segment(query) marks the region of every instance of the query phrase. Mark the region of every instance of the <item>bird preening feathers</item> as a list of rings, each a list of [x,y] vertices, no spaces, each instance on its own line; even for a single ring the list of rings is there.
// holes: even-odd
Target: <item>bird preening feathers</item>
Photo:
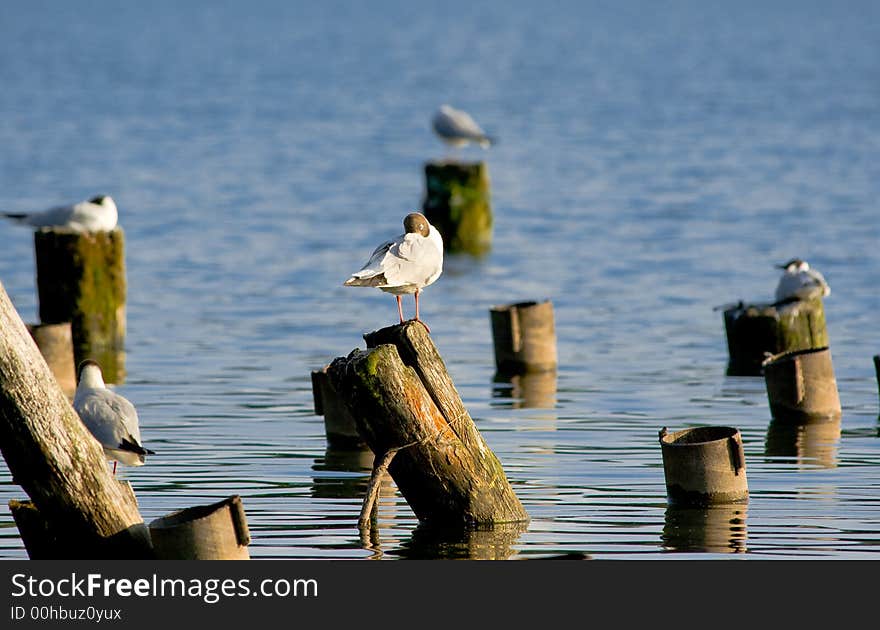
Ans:
[[[442,273],[443,255],[443,242],[440,234],[421,213],[414,212],[407,215],[404,220],[404,233],[379,245],[361,269],[353,274],[344,282],[344,286],[358,286],[375,287],[396,296],[400,323],[404,323],[401,296],[407,294],[414,294],[415,306],[415,321],[420,321],[430,333],[430,329],[419,318],[419,297],[422,290],[437,280]]]

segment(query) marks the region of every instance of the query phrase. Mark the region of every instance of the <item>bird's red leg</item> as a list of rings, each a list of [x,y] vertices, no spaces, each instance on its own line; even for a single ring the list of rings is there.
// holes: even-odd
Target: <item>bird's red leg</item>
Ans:
[[[420,320],[419,313],[419,297],[420,291],[417,289],[414,294],[415,304],[415,320],[421,323],[426,329],[429,334],[430,332],[430,328],[424,322]]]
[[[116,475],[117,461],[114,460],[113,465],[113,473],[114,477]]]
[[[401,324],[404,323],[404,318],[402,308],[402,303],[401,296],[397,294],[396,298],[400,321]]]

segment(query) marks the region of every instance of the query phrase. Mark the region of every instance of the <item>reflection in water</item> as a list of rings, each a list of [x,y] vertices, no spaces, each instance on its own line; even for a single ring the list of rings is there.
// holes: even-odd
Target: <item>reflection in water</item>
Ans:
[[[312,467],[313,475],[312,494],[313,498],[326,498],[361,499],[365,495],[371,474],[374,457],[372,451],[367,448],[344,449],[328,446],[323,457],[316,458]],[[396,492],[390,476],[386,474],[382,481],[380,496],[391,496]]]
[[[772,458],[777,457],[786,459],[795,458],[800,466],[811,465],[823,468],[835,468],[837,464],[837,446],[841,433],[841,418],[836,418],[799,423],[774,419],[769,424],[765,445],[765,456]]]
[[[510,558],[515,552],[512,547],[529,526],[526,522],[482,526],[474,528],[449,526],[445,527],[421,524],[414,529],[410,538],[394,550],[389,550],[389,555],[395,555],[405,559],[454,559],[501,560]]]
[[[493,398],[513,399],[512,408],[542,408],[551,409],[556,407],[557,379],[556,371],[545,371],[514,375],[505,375],[501,373],[496,373],[493,379]]]
[[[664,550],[680,552],[696,552],[733,553],[746,551],[747,529],[746,524],[748,503],[730,503],[699,507],[667,505],[662,540]]]

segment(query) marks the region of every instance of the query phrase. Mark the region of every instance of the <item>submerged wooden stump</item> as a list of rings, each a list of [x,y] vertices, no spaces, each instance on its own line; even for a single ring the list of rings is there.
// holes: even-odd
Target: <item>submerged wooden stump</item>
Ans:
[[[727,372],[730,376],[758,376],[762,374],[762,363],[767,356],[784,352],[829,346],[822,298],[778,306],[770,304],[748,304],[740,303],[724,311],[724,321],[730,359]]]
[[[367,445],[359,433],[354,419],[346,406],[341,400],[333,386],[327,374],[328,365],[321,369],[312,371],[311,376],[315,414],[323,416],[327,441],[329,445],[339,448],[357,448]]]
[[[192,507],[177,511],[150,522],[149,529],[157,558],[169,560],[244,560],[249,559],[248,547],[250,536],[246,517],[240,495],[234,495],[226,499],[209,505]]]
[[[56,324],[28,324],[27,328],[44,358],[62,389],[68,397],[72,398],[75,393],[77,383],[73,349],[72,333],[70,321]]]
[[[95,360],[101,365],[105,380],[109,383],[122,383],[124,376],[124,341],[126,326],[126,278],[124,252],[124,234],[120,226],[111,231],[77,233],[60,229],[45,229],[35,231],[36,270],[40,321],[45,324],[71,322],[75,365],[88,358]]]
[[[346,357],[337,357],[328,368],[330,378],[357,422],[359,431],[376,455],[377,464],[373,476],[381,474],[383,464],[421,522],[473,525],[509,522],[528,521],[529,517],[507,480],[500,462],[482,438],[455,389],[437,349],[420,323],[409,322],[365,334],[368,350],[354,350]],[[369,514],[369,504],[365,503],[360,525]]]
[[[443,239],[445,249],[451,253],[462,252],[479,256],[484,254],[491,248],[493,220],[490,199],[490,183],[487,164],[483,161],[470,163],[448,162],[427,163],[425,167],[426,187],[421,211],[433,226],[437,227]]]
[[[124,489],[110,474],[102,448],[79,418],[39,351],[4,289],[0,283],[0,379],[0,449],[15,482],[25,490],[42,520],[51,528],[53,538],[63,542],[54,548],[58,558],[145,558],[153,556],[149,535],[132,494]]]
[[[825,347],[781,353],[767,358],[763,364],[764,375],[770,409],[775,419],[800,422],[840,418],[842,411],[829,348]]]
[[[557,352],[554,315],[552,301],[546,300],[542,302],[531,301],[491,307],[490,313],[496,368],[499,374],[509,375],[539,372],[555,371],[557,367]]]

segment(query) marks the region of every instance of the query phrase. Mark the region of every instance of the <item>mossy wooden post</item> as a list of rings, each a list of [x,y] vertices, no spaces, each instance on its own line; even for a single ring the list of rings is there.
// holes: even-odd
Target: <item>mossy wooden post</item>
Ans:
[[[151,521],[149,527],[157,559],[174,560],[246,560],[250,558],[247,546],[250,542],[249,528],[240,495],[233,495],[226,499],[209,505],[190,507]]]
[[[124,252],[124,231],[118,226],[111,231],[78,233],[60,229],[44,229],[35,231],[36,270],[40,320],[45,324],[71,322],[75,365],[88,357],[98,362],[108,383],[121,383],[124,379],[124,341],[126,326],[126,276]]]
[[[490,199],[490,182],[487,164],[481,161],[471,163],[449,162],[430,162],[425,165],[426,188],[421,212],[438,229],[443,239],[445,249],[451,253],[461,252],[479,256],[488,252],[491,247],[493,220]]]
[[[368,350],[355,350],[346,357],[338,357],[329,365],[328,374],[355,417],[360,432],[376,455],[374,480],[386,469],[421,522],[473,525],[528,521],[529,517],[507,480],[500,462],[480,435],[457,392],[436,347],[420,322],[408,322],[366,334]],[[359,524],[366,528],[370,511],[370,494],[377,491],[372,482]]]
[[[544,372],[555,371],[557,367],[557,353],[554,314],[552,302],[546,300],[542,302],[531,301],[492,307],[490,312],[496,367],[499,374],[511,375],[532,372]]]
[[[327,441],[329,445],[340,448],[356,448],[365,446],[365,442],[358,432],[354,419],[345,404],[341,402],[327,374],[327,365],[321,369],[312,371],[311,376],[315,414],[323,416]]]
[[[103,450],[79,418],[42,356],[0,283],[0,431],[0,449],[15,482],[25,490],[57,545],[53,546],[60,558],[152,558],[149,534],[132,493],[128,492],[111,476]]]
[[[809,301],[796,302],[776,307],[771,304],[748,304],[740,303],[724,311],[724,321],[729,353],[728,376],[760,376],[762,372],[762,363],[767,356],[784,352],[829,346],[822,298],[817,298]]]
[[[72,398],[75,393],[77,382],[75,369],[71,326],[70,322],[54,324],[27,324],[27,328],[44,358],[62,389],[68,397]]]

